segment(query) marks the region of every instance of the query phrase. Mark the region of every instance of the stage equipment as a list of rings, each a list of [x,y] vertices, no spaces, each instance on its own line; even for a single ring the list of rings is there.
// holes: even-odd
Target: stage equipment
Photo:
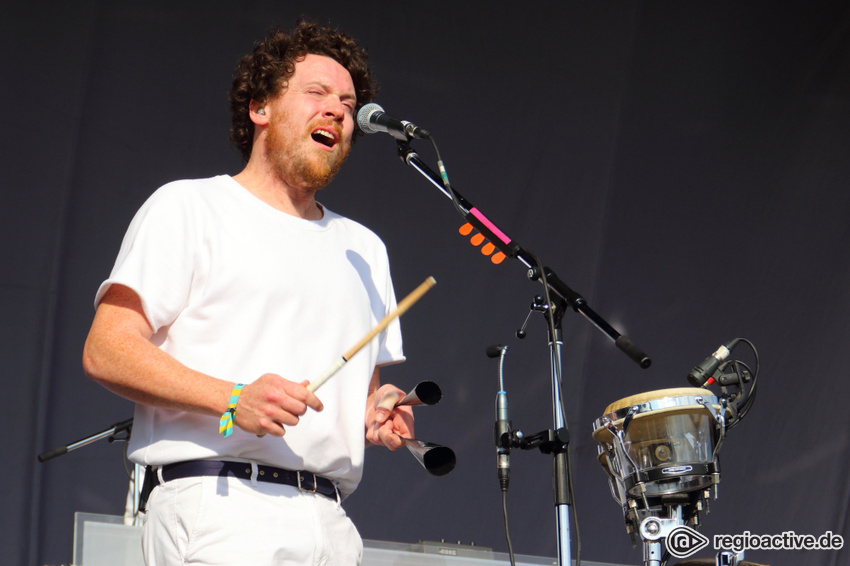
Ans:
[[[698,533],[683,528],[699,528],[702,510],[707,510],[712,496],[716,499],[720,475],[718,453],[728,431],[746,415],[754,400],[759,366],[757,350],[749,340],[738,338],[724,344],[718,351],[694,368],[688,376],[689,380],[704,383],[705,387],[674,388],[644,393],[624,398],[609,405],[602,416],[593,423],[593,437],[598,443],[598,460],[607,474],[612,495],[622,509],[627,532],[635,543],[638,536],[643,540],[644,562],[647,566],[660,566],[670,554],[685,558],[707,544],[707,539],[699,540]],[[738,342],[750,345],[756,361],[755,372],[739,360],[725,361]],[[743,556],[721,551],[713,562],[720,566],[735,566],[743,561]],[[711,384],[719,384],[722,389],[719,397],[707,388]]]
[[[736,346],[738,339],[734,339],[720,346],[714,353],[692,369],[687,377],[692,386],[697,387],[702,387],[708,380],[712,379],[712,374],[718,369],[721,364],[731,353],[732,349]]]
[[[122,517],[78,512],[74,515],[73,564],[77,566],[143,566],[142,545],[142,526],[125,525]],[[412,543],[392,542],[363,539],[362,566],[506,566],[507,558],[502,552],[494,552],[491,548],[470,543],[423,540]],[[516,566],[552,566],[555,558],[538,556],[518,555]],[[620,565],[585,561],[584,566],[618,566]]]
[[[598,442],[598,460],[608,474],[613,497],[623,508],[627,532],[635,533],[644,519],[662,506],[685,506],[684,519],[698,518],[698,511],[703,507],[696,502],[704,497],[705,489],[719,483],[719,467],[716,456],[725,436],[726,418],[717,398],[709,391],[698,388],[676,388],[645,393],[625,398],[609,405],[601,418],[594,422],[593,438]],[[685,494],[694,494],[697,500]]]
[[[736,554],[729,551],[720,552],[717,559],[711,558],[686,559],[678,562],[673,566],[766,566],[768,565],[759,564],[741,559]]]
[[[760,365],[758,352],[752,342],[744,338],[736,338],[727,342],[688,374],[688,379],[692,384],[699,383],[701,387],[719,386],[721,393],[721,398],[727,402],[729,414],[727,422],[727,430],[737,425],[746,415],[752,406],[756,397],[758,377]],[[749,347],[755,362],[755,366],[752,370],[746,363],[736,359],[727,360],[733,349],[739,344],[744,344]]]
[[[358,125],[364,133],[372,133],[385,132],[397,139],[404,140],[409,140],[413,138],[428,139],[431,135],[425,130],[408,121],[404,121],[391,117],[386,114],[381,106],[375,103],[370,103],[363,106],[358,113],[357,119]]]
[[[659,566],[662,561],[662,542],[673,529],[685,525],[698,526],[701,511],[708,506],[711,490],[721,481],[717,454],[726,434],[726,410],[711,392],[697,388],[677,388],[651,392],[622,399],[608,406],[601,418],[595,421],[593,437],[598,443],[598,460],[608,474],[612,496],[621,505],[627,532],[635,543],[636,533],[644,540],[644,561],[647,566]]]
[[[106,438],[109,442],[129,440],[132,428],[133,419],[129,419],[124,421],[117,423],[102,431],[72,443],[55,448],[42,453],[37,456],[39,462],[43,462],[92,443]],[[120,433],[126,433],[126,437],[116,437]]]
[[[128,467],[129,461],[127,457],[127,446],[132,432],[133,418],[117,423],[102,431],[75,442],[55,448],[38,455],[38,459],[41,463],[102,439],[106,439],[109,443],[118,442],[123,442],[123,460],[125,471],[129,479],[129,487],[125,504],[125,517],[129,525],[137,520],[139,509],[141,485],[144,475],[144,467],[138,464],[133,464],[132,470]],[[125,436],[116,436],[123,432]]]
[[[488,357],[492,358],[499,357],[499,388],[496,396],[495,407],[494,441],[497,448],[496,454],[497,472],[500,488],[503,493],[507,491],[510,483],[510,451],[515,439],[512,438],[512,424],[509,417],[509,406],[507,392],[504,383],[504,362],[509,346],[499,345],[491,345],[486,352]],[[509,548],[513,545],[508,536],[508,544]]]
[[[572,500],[569,476],[568,437],[561,387],[562,328],[561,320],[568,307],[582,315],[615,342],[616,346],[643,368],[648,368],[652,360],[639,348],[591,309],[584,298],[566,285],[550,267],[545,267],[538,257],[524,249],[451,186],[448,174],[433,135],[426,135],[436,154],[439,175],[426,166],[410,145],[414,136],[405,123],[396,119],[395,127],[388,123],[380,127],[369,127],[376,123],[375,110],[364,107],[358,114],[358,122],[365,133],[381,131],[387,132],[396,140],[397,154],[403,162],[414,168],[447,196],[466,223],[459,229],[462,235],[471,237],[471,241],[493,264],[500,264],[507,256],[518,260],[527,267],[526,276],[533,281],[539,281],[543,287],[545,315],[548,332],[553,408],[553,429],[542,434],[537,445],[542,451],[554,455],[554,498],[559,566],[568,566],[571,562],[569,519]],[[384,113],[379,106],[377,111]]]

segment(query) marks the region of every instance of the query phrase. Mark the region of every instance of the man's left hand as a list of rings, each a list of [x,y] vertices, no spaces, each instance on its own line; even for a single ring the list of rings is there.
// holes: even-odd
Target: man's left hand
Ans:
[[[402,390],[390,384],[380,386],[369,398],[365,419],[367,444],[381,445],[385,446],[391,450],[395,450],[404,445],[403,438],[414,438],[414,420],[412,406],[395,406],[396,403],[406,395]]]

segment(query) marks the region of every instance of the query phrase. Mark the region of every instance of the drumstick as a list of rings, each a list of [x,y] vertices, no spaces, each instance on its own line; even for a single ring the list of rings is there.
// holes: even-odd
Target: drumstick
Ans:
[[[404,313],[429,290],[437,283],[434,277],[429,277],[401,301],[395,310],[388,314],[353,347],[332,364],[320,377],[306,386],[309,391],[314,392],[347,363],[352,357],[390,324],[395,319],[399,317]]]

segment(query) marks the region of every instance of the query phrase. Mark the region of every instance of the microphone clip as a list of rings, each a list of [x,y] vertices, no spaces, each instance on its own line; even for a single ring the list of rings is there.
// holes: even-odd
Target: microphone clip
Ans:
[[[570,434],[568,428],[564,427],[556,430],[548,429],[527,437],[522,436],[521,431],[517,431],[519,435],[518,442],[516,446],[524,450],[538,449],[542,454],[554,454],[563,453],[567,451],[570,440]]]
[[[717,384],[723,388],[731,386],[735,386],[740,387],[744,384],[748,384],[751,380],[752,376],[748,370],[736,361],[725,361],[718,369],[716,373],[713,377],[713,382]],[[727,373],[726,370],[727,366],[731,366],[732,370]]]
[[[523,446],[524,436],[522,430],[513,430],[511,420],[497,420],[494,426],[494,444],[500,451],[505,450],[508,454],[512,448],[519,448]]]

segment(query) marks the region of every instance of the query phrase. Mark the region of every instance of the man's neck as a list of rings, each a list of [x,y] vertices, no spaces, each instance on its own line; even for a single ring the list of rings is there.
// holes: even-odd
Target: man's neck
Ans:
[[[303,189],[292,187],[274,175],[260,170],[249,162],[243,171],[232,178],[255,196],[278,210],[296,217],[309,220],[320,220],[324,214],[322,209],[315,200],[315,190]]]

